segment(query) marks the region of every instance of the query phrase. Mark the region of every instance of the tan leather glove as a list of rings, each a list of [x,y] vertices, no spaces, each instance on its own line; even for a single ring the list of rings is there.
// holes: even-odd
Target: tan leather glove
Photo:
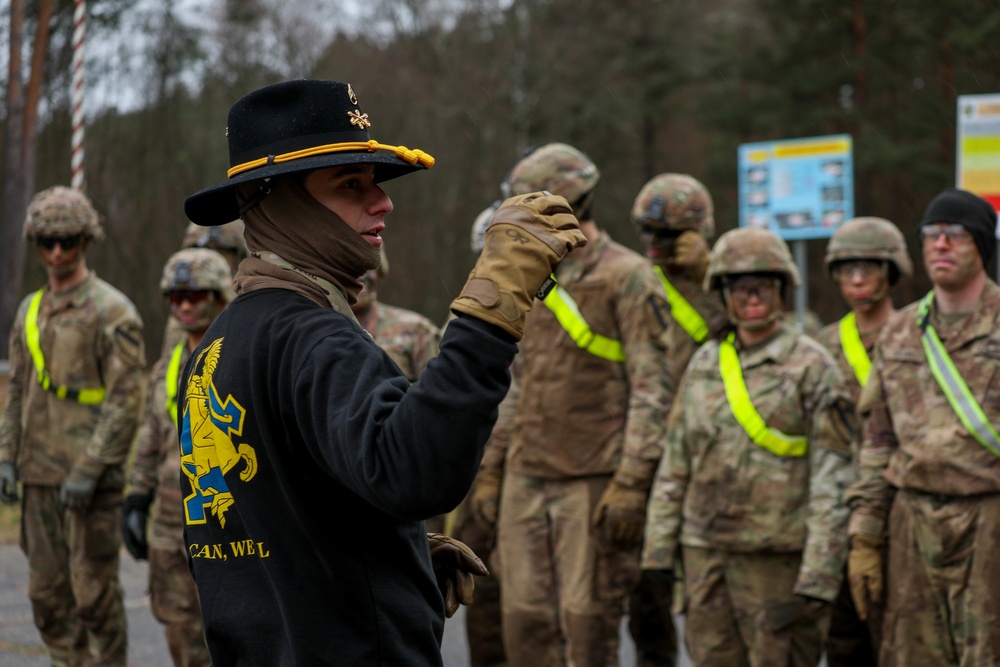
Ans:
[[[639,546],[642,542],[645,524],[646,509],[648,498],[648,489],[629,488],[613,479],[600,498],[593,514],[593,524],[597,532],[598,539],[608,548],[624,550]]]
[[[439,533],[428,533],[428,538],[432,564],[439,588],[444,599],[447,618],[452,617],[461,605],[468,605],[473,601],[474,583],[473,575],[480,576],[489,576],[489,572],[482,560],[464,543]]]
[[[851,544],[848,559],[848,577],[851,593],[859,618],[867,621],[870,604],[881,604],[884,589],[883,570],[884,546],[880,540],[863,534],[857,534],[851,537]]]
[[[491,531],[495,526],[497,521],[502,475],[502,470],[484,468],[480,470],[473,485],[469,499],[471,511],[474,519]]]
[[[687,230],[679,235],[675,242],[672,264],[679,269],[694,282],[699,285],[702,283],[709,264],[709,245],[703,236],[694,230]]]
[[[525,317],[539,288],[569,251],[585,244],[586,240],[568,203],[563,197],[544,193],[532,193],[507,199],[494,214],[486,231],[484,247],[460,295],[451,304],[452,311],[473,316],[503,328],[517,340],[522,338]]]

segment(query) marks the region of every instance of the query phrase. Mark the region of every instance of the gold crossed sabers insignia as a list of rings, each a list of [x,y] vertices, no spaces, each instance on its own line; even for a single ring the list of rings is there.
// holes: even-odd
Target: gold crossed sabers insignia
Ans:
[[[359,110],[355,110],[348,113],[351,125],[357,126],[361,129],[371,127],[371,123],[368,119],[368,113],[361,114]]]

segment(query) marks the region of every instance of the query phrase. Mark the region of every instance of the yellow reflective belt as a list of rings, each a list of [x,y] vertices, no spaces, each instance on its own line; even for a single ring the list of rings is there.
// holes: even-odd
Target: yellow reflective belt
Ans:
[[[570,336],[577,346],[598,357],[620,363],[625,361],[623,347],[619,341],[594,333],[579,310],[578,306],[566,290],[559,286],[554,275],[549,277],[540,289],[538,295],[553,313],[562,327]]]
[[[165,381],[165,386],[166,396],[165,407],[175,426],[177,421],[177,400],[180,363],[186,341],[181,341],[173,350],[167,369]]]
[[[852,368],[859,383],[863,388],[867,383],[871,368],[871,362],[863,343],[857,325],[853,310],[840,320],[839,327],[842,349],[848,362]]]
[[[45,367],[45,360],[40,344],[40,333],[38,327],[38,316],[44,288],[35,293],[30,301],[25,323],[25,339],[35,367],[38,381],[44,390],[54,393],[60,400],[73,400],[85,405],[98,405],[103,402],[105,395],[105,387],[77,389],[72,389],[62,385],[54,385]]]
[[[699,345],[707,340],[709,329],[705,320],[697,311],[669,281],[659,266],[653,266],[658,276],[666,294],[666,299],[671,310],[671,314],[674,319],[691,337]]]
[[[1000,458],[1000,436],[990,423],[984,412],[952,361],[934,328],[929,321],[929,311],[934,292],[932,289],[921,301],[918,311],[918,324],[922,330],[921,339],[930,369],[952,408],[964,426],[979,443],[996,456]]]
[[[790,436],[776,429],[768,427],[754,406],[744,381],[738,354],[733,343],[736,334],[730,333],[728,337],[720,343],[720,371],[729,405],[736,419],[754,443],[778,456],[787,457],[803,457],[808,451],[808,442],[805,436]]]

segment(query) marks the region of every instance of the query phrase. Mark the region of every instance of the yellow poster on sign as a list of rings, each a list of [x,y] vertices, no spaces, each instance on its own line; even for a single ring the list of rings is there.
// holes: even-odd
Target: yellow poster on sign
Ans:
[[[957,122],[956,179],[956,186],[979,195],[991,203],[995,209],[1000,210],[1000,94],[985,95],[964,95],[958,97]]]

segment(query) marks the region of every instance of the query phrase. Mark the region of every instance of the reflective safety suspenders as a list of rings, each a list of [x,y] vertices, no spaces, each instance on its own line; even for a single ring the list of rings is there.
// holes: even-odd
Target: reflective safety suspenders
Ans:
[[[85,405],[98,405],[103,402],[105,395],[105,388],[101,387],[77,389],[72,389],[62,385],[54,385],[45,367],[45,359],[40,344],[40,333],[38,327],[38,315],[43,294],[44,287],[35,293],[30,301],[25,323],[25,341],[33,361],[39,383],[45,391],[53,392],[60,400],[72,400]]]
[[[768,426],[757,411],[753,404],[744,380],[738,354],[734,346],[735,334],[731,332],[728,337],[720,343],[720,371],[729,405],[736,419],[754,443],[778,456],[787,457],[802,457],[808,453],[808,442],[806,436],[791,436]]]
[[[165,407],[173,422],[176,426],[177,418],[177,400],[180,363],[185,345],[187,341],[181,341],[173,350],[166,372],[165,385],[166,396]]]
[[[660,280],[666,294],[666,299],[671,310],[671,314],[674,319],[691,337],[699,345],[707,340],[709,330],[708,325],[702,316],[697,311],[669,281],[659,266],[654,266],[655,271]]]
[[[995,456],[1000,457],[1000,436],[990,423],[976,399],[953,363],[938,335],[929,321],[929,312],[934,293],[932,289],[921,301],[918,311],[918,324],[922,330],[921,340],[930,369],[952,408],[964,426],[975,439]]]
[[[839,330],[842,349],[849,364],[852,368],[859,383],[863,388],[867,383],[871,368],[871,362],[863,343],[856,322],[855,313],[852,311],[839,321]]]
[[[602,336],[593,332],[573,299],[566,290],[559,286],[554,275],[550,275],[539,289],[537,295],[555,316],[560,324],[577,346],[598,357],[622,364],[625,360],[624,350],[620,341]]]

